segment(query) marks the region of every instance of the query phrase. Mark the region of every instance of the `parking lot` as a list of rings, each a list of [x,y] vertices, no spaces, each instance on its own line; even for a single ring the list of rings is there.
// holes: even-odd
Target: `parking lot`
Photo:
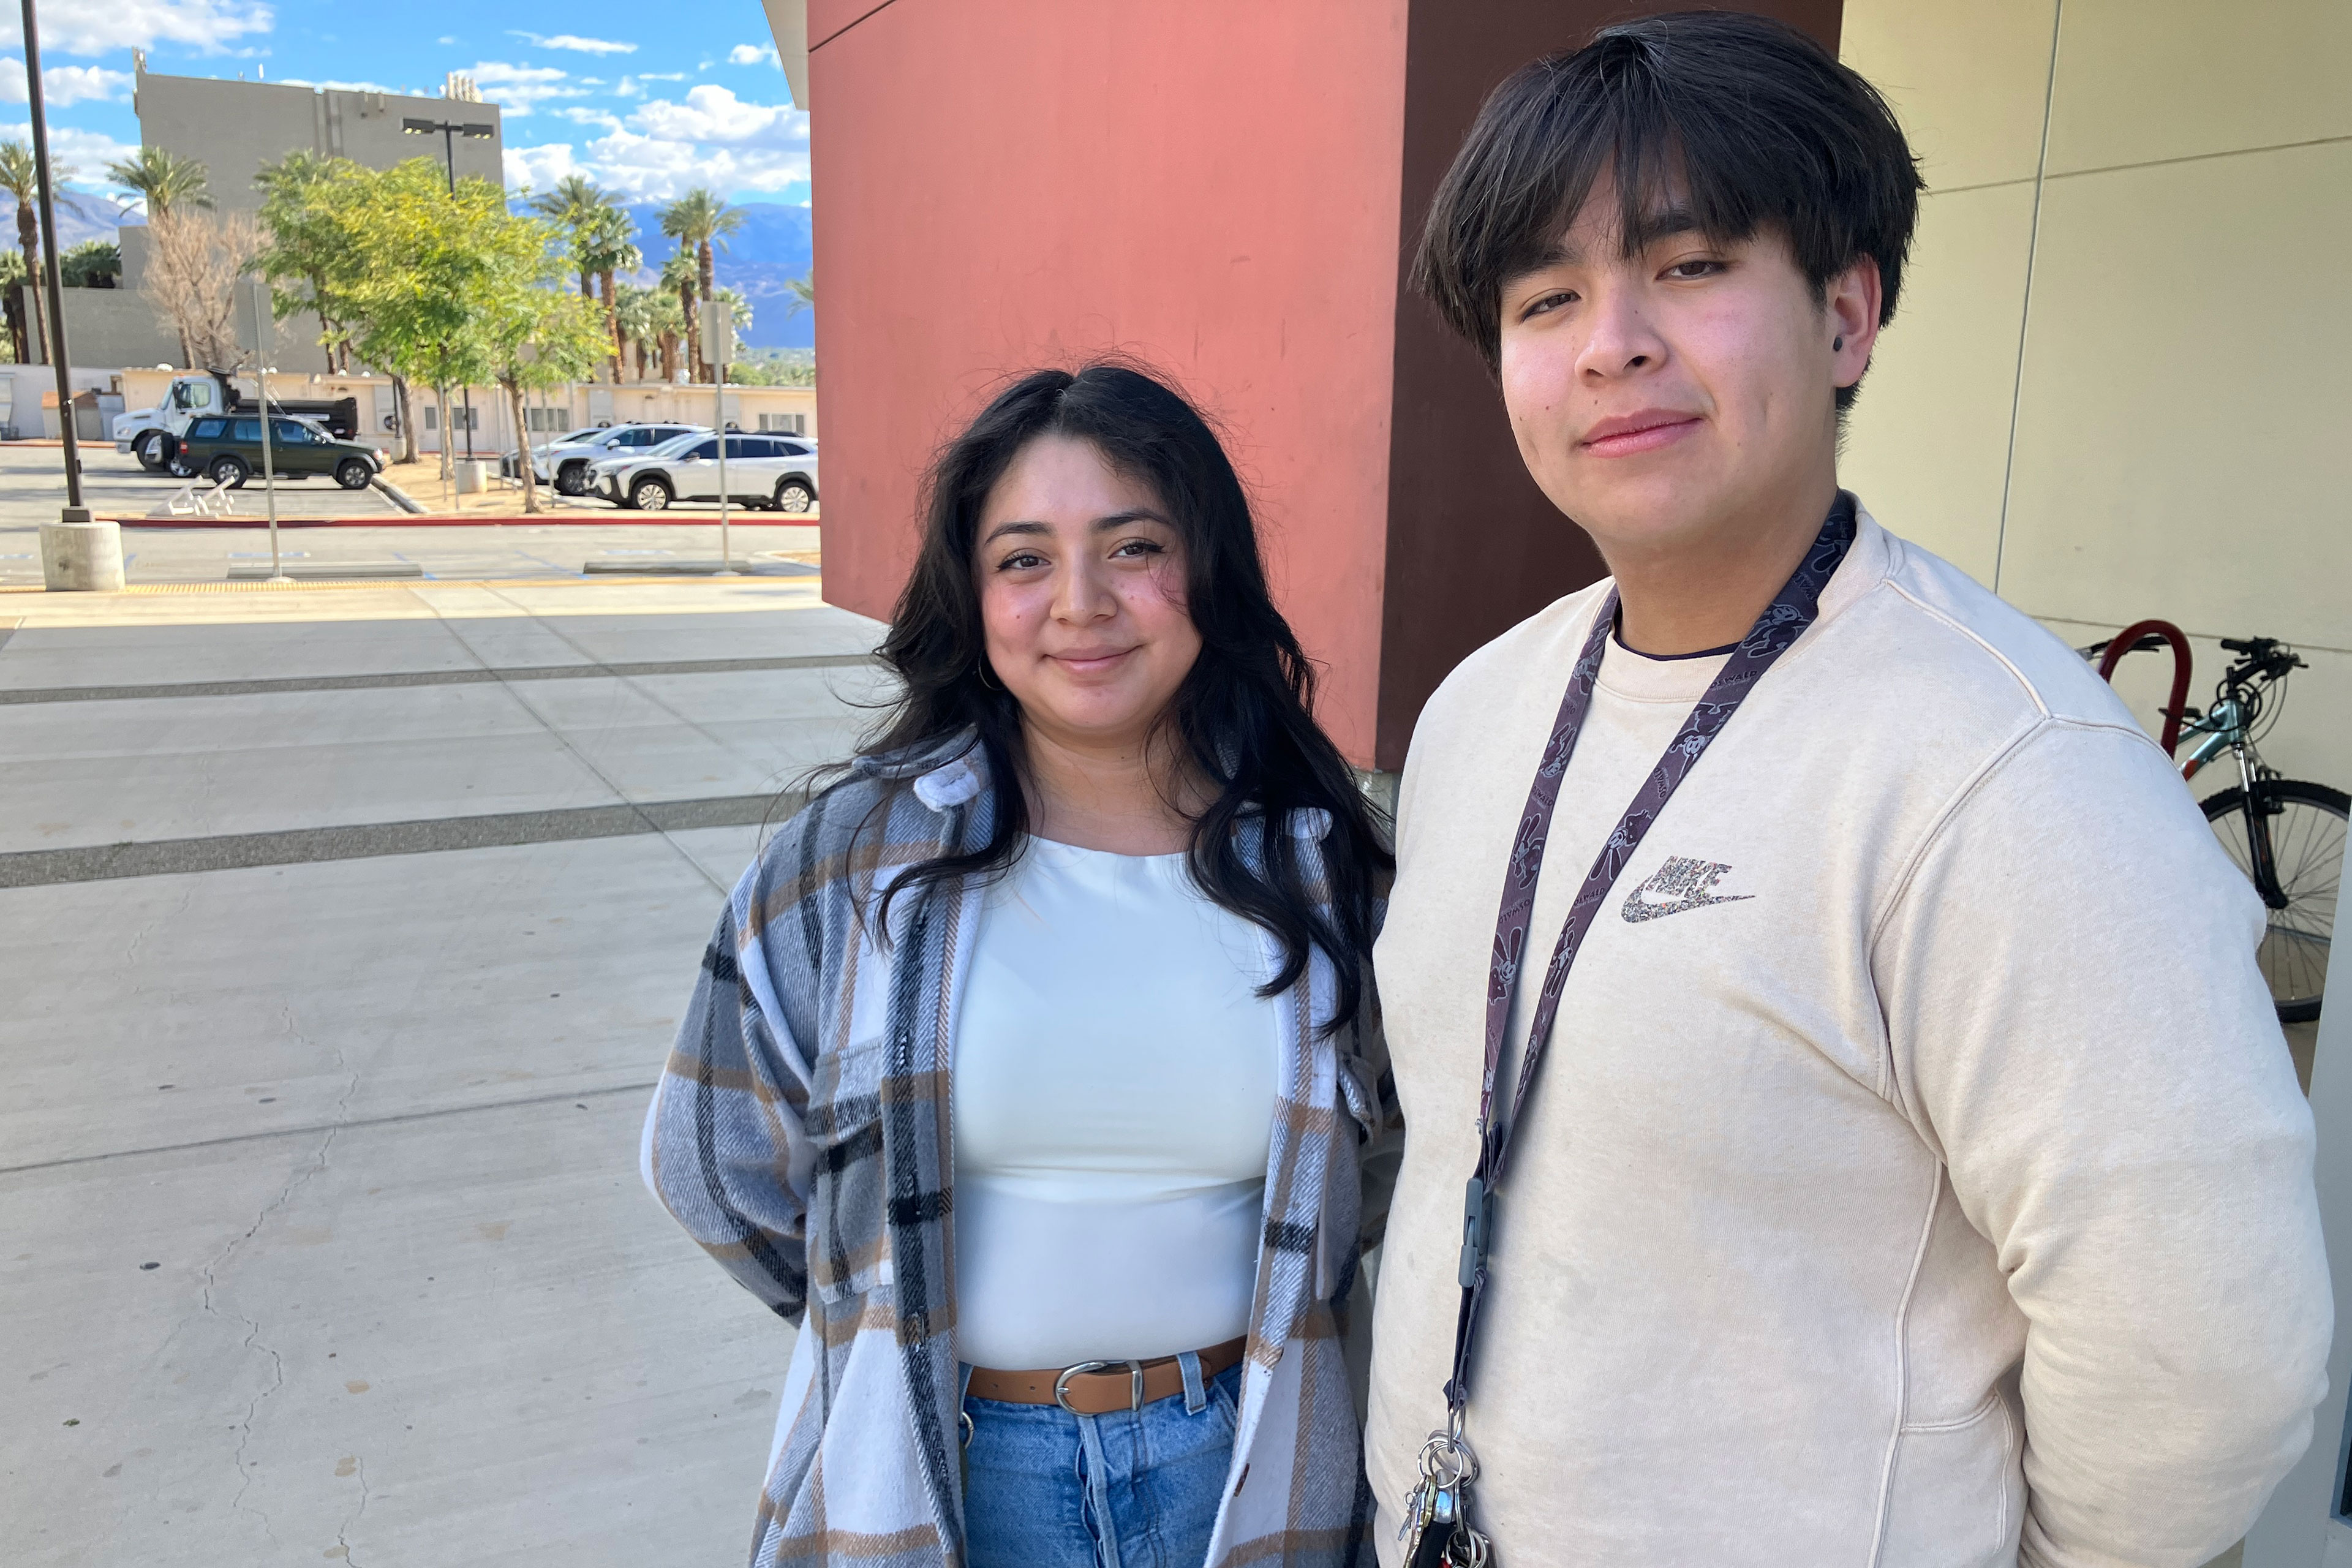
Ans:
[[[542,516],[479,526],[419,525],[379,490],[344,491],[328,479],[286,484],[279,491],[280,518],[333,519],[337,526],[280,528],[281,560],[299,569],[412,563],[425,580],[580,574],[592,561],[603,570],[660,569],[720,556],[717,510],[705,503],[682,503],[656,521],[592,499],[562,498],[541,489]],[[83,449],[85,500],[97,516],[142,520],[123,524],[126,572],[131,584],[216,582],[269,562],[264,499],[258,484],[233,493],[235,515],[192,528],[185,520],[152,516],[190,481],[149,473],[109,445]],[[61,447],[26,443],[0,445],[0,585],[39,582],[38,523],[56,520],[66,500]],[[732,510],[729,555],[758,573],[786,575],[813,573],[819,531],[812,519]],[[433,464],[394,467],[391,479],[436,512],[446,504]],[[505,490],[467,500],[467,511],[521,511],[520,492]]]

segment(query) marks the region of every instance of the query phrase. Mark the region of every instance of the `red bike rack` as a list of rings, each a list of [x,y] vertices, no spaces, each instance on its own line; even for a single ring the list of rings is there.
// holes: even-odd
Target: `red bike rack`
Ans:
[[[2171,647],[2174,666],[2170,701],[2162,710],[2166,721],[2159,742],[2168,756],[2176,750],[2185,717],[2186,700],[2191,678],[2191,652],[2186,634],[2173,623],[2151,618],[2131,625],[2106,644],[2098,669],[2101,679],[2111,682],[2112,673],[2124,656],[2132,651],[2142,637],[2152,633],[2162,636]]]

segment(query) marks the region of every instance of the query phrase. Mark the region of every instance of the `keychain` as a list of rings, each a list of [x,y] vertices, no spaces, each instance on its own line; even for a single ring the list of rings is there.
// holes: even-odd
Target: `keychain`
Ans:
[[[1422,1478],[1407,1500],[1399,1536],[1404,1542],[1405,1568],[1491,1568],[1488,1539],[1466,1521],[1468,1496],[1478,1471],[1477,1461],[1462,1436],[1461,1413],[1453,1413],[1447,1430],[1433,1433],[1419,1457]]]

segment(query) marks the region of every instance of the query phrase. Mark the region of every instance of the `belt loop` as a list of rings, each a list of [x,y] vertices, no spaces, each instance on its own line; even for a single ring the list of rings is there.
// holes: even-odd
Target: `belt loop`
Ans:
[[[1207,1406],[1207,1398],[1200,1357],[1197,1352],[1185,1351],[1177,1357],[1182,1373],[1185,1405],[1187,1415],[1200,1415]]]

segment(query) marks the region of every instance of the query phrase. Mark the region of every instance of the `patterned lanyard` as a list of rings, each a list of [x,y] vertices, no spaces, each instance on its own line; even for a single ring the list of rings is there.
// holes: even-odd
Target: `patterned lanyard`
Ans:
[[[1819,597],[1848,551],[1857,531],[1855,498],[1841,490],[1808,555],[1728,658],[1614,826],[1575,897],[1545,975],[1512,1097],[1497,1112],[1496,1089],[1515,986],[1525,957],[1536,890],[1557,795],[1577,743],[1619,606],[1613,588],[1601,607],[1570,678],[1513,840],[1490,961],[1484,1064],[1478,1114],[1479,1158],[1465,1194],[1456,1343],[1446,1393],[1449,1429],[1433,1435],[1422,1456],[1422,1479],[1407,1507],[1408,1562],[1412,1562],[1427,1530],[1441,1527],[1456,1538],[1444,1562],[1485,1563],[1486,1540],[1466,1525],[1465,1501],[1477,1465],[1462,1436],[1472,1349],[1486,1289],[1495,1200],[1516,1128],[1545,1055],[1564,984],[1598,910],[1676,789],[1766,672],[1817,617]]]

